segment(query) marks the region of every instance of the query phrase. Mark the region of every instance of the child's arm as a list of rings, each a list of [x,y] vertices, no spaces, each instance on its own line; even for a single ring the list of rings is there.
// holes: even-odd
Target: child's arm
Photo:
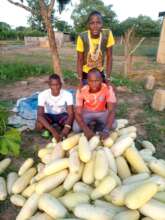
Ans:
[[[83,68],[84,54],[83,52],[77,52],[77,70],[79,81],[80,81],[80,85],[82,85],[82,80]]]
[[[106,79],[108,83],[110,81],[110,77],[112,69],[112,47],[108,47],[106,51]]]
[[[84,45],[82,40],[80,36],[78,36],[77,41],[76,49],[77,53],[77,72],[80,83],[80,86],[82,86],[82,76],[83,72],[84,56]]]

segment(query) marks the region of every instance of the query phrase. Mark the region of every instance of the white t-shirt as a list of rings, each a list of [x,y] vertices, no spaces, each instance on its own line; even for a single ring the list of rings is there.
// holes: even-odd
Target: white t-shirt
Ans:
[[[57,96],[53,96],[51,93],[51,89],[47,89],[40,93],[38,97],[38,106],[40,106],[44,107],[44,112],[46,113],[55,114],[59,114],[67,111],[66,108],[66,106],[73,105],[73,97],[71,93],[63,89],[60,90],[60,94]]]

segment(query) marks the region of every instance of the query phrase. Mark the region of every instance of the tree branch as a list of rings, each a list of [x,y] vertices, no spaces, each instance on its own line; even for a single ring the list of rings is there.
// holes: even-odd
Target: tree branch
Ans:
[[[52,12],[55,2],[55,0],[51,0],[51,1],[48,8],[48,17],[51,17]]]
[[[12,1],[13,0],[7,0],[8,2],[14,5],[22,8],[32,13],[33,14],[34,14],[34,10],[33,9],[29,7],[24,5],[24,4]]]
[[[145,39],[145,37],[141,38],[141,39],[132,51],[130,51],[129,55],[132,55],[136,50],[142,43]]]
[[[135,28],[135,25],[133,25],[128,31],[128,41]]]

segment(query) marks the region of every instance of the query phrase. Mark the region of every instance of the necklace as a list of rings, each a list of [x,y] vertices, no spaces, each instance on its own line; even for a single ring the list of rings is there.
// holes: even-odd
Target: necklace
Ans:
[[[94,46],[93,46],[91,38],[90,31],[88,31],[88,35],[89,43],[90,50],[89,50],[91,57],[93,61],[97,61],[99,56],[101,45],[102,37],[102,33],[100,33],[99,39],[99,43],[97,49],[95,50]]]

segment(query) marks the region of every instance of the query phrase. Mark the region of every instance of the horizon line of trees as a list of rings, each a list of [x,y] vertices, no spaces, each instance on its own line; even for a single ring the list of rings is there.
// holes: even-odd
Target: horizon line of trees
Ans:
[[[80,0],[80,4],[76,5],[72,13],[71,18],[73,21],[73,26],[69,25],[66,21],[60,20],[54,16],[55,12],[53,9],[51,17],[53,28],[58,31],[70,33],[72,39],[74,40],[79,32],[86,30],[86,26],[88,14],[93,10],[97,10],[101,12],[103,16],[104,28],[110,28],[115,36],[123,36],[126,31],[134,25],[136,36],[141,37],[157,37],[160,35],[161,27],[161,19],[154,20],[150,17],[141,15],[135,18],[129,17],[125,20],[121,22],[117,19],[117,14],[112,10],[113,6],[111,5],[105,6],[102,0],[96,0],[94,6],[92,0]],[[15,39],[23,40],[25,36],[46,36],[46,28],[39,13],[34,15],[32,14],[28,19],[29,27],[20,26],[13,29],[10,25],[4,22],[0,22],[0,40]]]

